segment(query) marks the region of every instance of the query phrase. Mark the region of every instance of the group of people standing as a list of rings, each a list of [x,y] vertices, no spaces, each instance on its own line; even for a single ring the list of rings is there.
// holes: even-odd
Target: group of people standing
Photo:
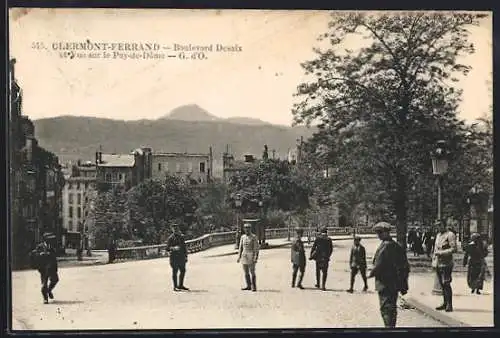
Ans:
[[[436,232],[431,228],[426,228],[424,232],[420,228],[414,229],[416,228],[412,228],[408,231],[407,242],[410,248],[413,252],[415,257],[425,253],[430,258],[434,247]]]

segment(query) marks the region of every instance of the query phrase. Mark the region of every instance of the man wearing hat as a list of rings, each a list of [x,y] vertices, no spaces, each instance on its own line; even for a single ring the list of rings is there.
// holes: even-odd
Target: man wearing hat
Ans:
[[[451,286],[452,278],[452,272],[454,264],[453,261],[453,255],[457,250],[456,239],[455,234],[446,227],[445,223],[440,220],[436,220],[435,225],[440,230],[436,236],[433,255],[433,258],[439,283],[443,291],[443,304],[435,308],[438,310],[444,310],[447,312],[453,311],[452,300],[452,290]]]
[[[244,227],[244,233],[240,239],[238,257],[237,262],[242,264],[245,276],[246,286],[241,290],[249,290],[256,291],[256,279],[255,266],[257,262],[259,253],[259,244],[256,235],[252,234],[251,224],[245,222]]]
[[[48,298],[53,299],[54,297],[53,292],[52,292],[59,280],[58,273],[58,267],[56,251],[52,243],[56,238],[54,234],[50,233],[43,233],[43,241],[39,243],[32,253],[36,261],[35,265],[40,274],[41,282],[41,291],[45,304],[48,304]]]
[[[296,238],[293,240],[291,248],[291,261],[293,266],[292,279],[292,287],[294,289],[298,270],[300,272],[299,279],[297,285],[298,289],[303,289],[302,282],[305,271],[306,262],[306,258],[304,246],[303,241],[302,243],[303,229],[301,228],[296,228]]]
[[[167,249],[169,252],[170,259],[170,263],[172,270],[173,290],[175,291],[186,290],[190,289],[184,286],[185,271],[187,260],[187,251],[184,237],[181,232],[178,224],[174,224],[172,227],[172,232],[171,236],[167,239]],[[178,271],[179,273],[179,279],[178,276]]]
[[[362,277],[364,284],[363,292],[365,292],[368,290],[366,273],[366,251],[363,245],[360,244],[361,239],[358,235],[354,239],[354,244],[352,248],[351,248],[349,264],[350,264],[351,271],[350,288],[346,291],[353,294],[353,289],[355,278],[359,270]]]
[[[320,276],[322,272],[321,285],[321,289],[326,292],[326,282],[328,273],[328,269],[330,257],[333,251],[333,245],[332,240],[328,237],[327,232],[327,228],[323,227],[317,236],[312,246],[310,255],[309,260],[316,260],[316,288],[320,288]]]
[[[397,303],[398,291],[403,295],[407,293],[408,289],[408,282],[409,266],[406,254],[406,250],[391,238],[390,234],[391,226],[385,222],[379,222],[374,226],[374,230],[377,234],[381,242],[375,253],[373,260],[373,267],[368,277],[369,278],[375,277],[375,288],[378,293],[380,305],[380,311],[385,327],[392,328],[396,326],[397,314]]]

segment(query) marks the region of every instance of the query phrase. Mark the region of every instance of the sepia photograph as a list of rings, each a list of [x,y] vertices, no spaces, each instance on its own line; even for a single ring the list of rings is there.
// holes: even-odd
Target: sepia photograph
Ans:
[[[396,329],[481,328],[494,326],[493,131],[493,36],[492,11],[394,11],[58,8],[8,8],[8,159],[11,331],[163,330],[250,329]]]

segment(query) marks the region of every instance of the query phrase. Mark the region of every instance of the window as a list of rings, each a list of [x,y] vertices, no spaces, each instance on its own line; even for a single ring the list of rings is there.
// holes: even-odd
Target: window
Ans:
[[[105,177],[106,177],[105,180],[107,182],[111,182],[111,174],[109,173],[107,173]]]
[[[180,172],[181,171],[180,168],[180,163],[177,163],[176,166],[176,172]]]
[[[158,163],[158,171],[161,171],[162,170],[161,163]]]
[[[206,172],[205,171],[205,164],[204,162],[200,162],[199,166],[201,174],[202,173]]]
[[[169,172],[168,171],[169,169],[168,168],[168,162],[165,162],[164,165],[165,171]]]
[[[124,176],[120,173],[118,176],[120,181],[122,181],[123,177]]]
[[[77,204],[80,205],[81,203],[81,195],[79,192],[77,195]]]
[[[77,218],[80,219],[81,217],[81,209],[79,206],[77,209]]]
[[[73,218],[73,207],[71,206],[69,206],[69,218]]]
[[[77,182],[77,186],[76,189],[79,190],[80,188],[80,182]]]
[[[69,193],[68,196],[68,198],[69,204],[73,204],[73,193]]]
[[[73,231],[73,223],[70,219],[68,222],[68,229],[69,231]]]
[[[88,184],[87,181],[84,185],[85,189],[88,189]]]
[[[194,163],[190,162],[188,164],[188,172],[193,172],[193,164]]]

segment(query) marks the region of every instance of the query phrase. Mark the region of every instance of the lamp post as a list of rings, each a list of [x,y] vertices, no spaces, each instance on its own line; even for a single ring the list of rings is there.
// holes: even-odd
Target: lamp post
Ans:
[[[437,197],[437,220],[442,221],[442,177],[446,172],[448,168],[448,161],[446,157],[446,153],[444,147],[446,141],[440,140],[437,143],[437,147],[431,155],[433,172],[437,179],[438,186]],[[442,294],[442,289],[436,273],[434,279],[434,284],[432,292],[433,294],[440,295]]]
[[[239,247],[239,242],[241,233],[240,229],[239,220],[239,209],[241,206],[242,204],[241,197],[238,193],[238,196],[237,194],[235,200],[236,214],[237,212],[236,219],[236,235],[235,248],[238,249]]]

